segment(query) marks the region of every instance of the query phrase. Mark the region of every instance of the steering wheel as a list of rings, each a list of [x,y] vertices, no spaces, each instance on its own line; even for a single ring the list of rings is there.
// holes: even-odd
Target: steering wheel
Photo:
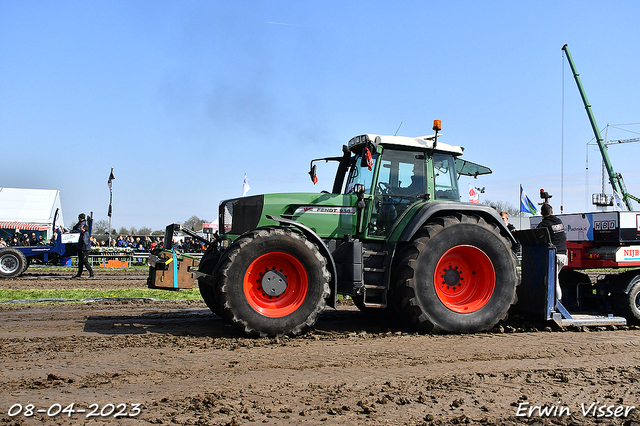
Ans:
[[[377,190],[379,194],[385,195],[390,193],[390,188],[391,188],[390,184],[389,184],[385,182],[378,182],[377,186]]]

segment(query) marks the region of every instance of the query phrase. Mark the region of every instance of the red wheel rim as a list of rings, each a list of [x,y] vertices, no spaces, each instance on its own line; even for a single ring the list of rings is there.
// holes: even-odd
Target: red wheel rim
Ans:
[[[490,300],[495,288],[495,270],[489,257],[481,250],[476,247],[465,245],[461,245],[449,249],[440,259],[437,264],[434,275],[434,282],[437,295],[441,302],[450,310],[460,313],[472,313],[482,308]]]
[[[244,276],[244,292],[246,299],[252,308],[263,315],[276,318],[286,316],[298,309],[304,301],[308,290],[308,277],[305,269],[298,259],[291,255],[283,252],[272,252],[259,257],[251,263]],[[263,276],[270,271],[276,271],[283,275],[286,287],[282,293],[276,296],[269,296],[262,287]]]

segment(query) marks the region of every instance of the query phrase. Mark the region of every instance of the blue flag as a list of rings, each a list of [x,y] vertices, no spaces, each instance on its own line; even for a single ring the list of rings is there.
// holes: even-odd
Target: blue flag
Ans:
[[[522,187],[522,185],[520,185],[520,211],[529,213],[533,215],[537,214],[537,210],[534,204],[529,198],[524,191]]]

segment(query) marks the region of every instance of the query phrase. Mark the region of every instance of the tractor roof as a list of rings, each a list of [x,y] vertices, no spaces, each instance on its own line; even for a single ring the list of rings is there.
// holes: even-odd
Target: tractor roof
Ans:
[[[461,155],[465,151],[463,147],[450,145],[439,141],[434,145],[435,135],[415,137],[395,136],[368,134],[353,137],[349,142],[348,147],[352,150],[367,143],[371,143],[377,146],[378,144],[387,145],[393,145],[412,148],[427,149],[434,149],[435,151],[446,152],[456,156]]]

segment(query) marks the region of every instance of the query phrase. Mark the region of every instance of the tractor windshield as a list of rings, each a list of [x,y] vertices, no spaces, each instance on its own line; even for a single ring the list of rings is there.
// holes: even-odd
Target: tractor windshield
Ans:
[[[345,191],[346,194],[353,193],[354,185],[359,184],[364,185],[366,194],[370,194],[376,162],[378,158],[378,154],[376,153],[372,155],[372,161],[370,165],[367,165],[366,159],[363,164],[362,152],[353,158],[350,168],[349,177],[346,184]]]

